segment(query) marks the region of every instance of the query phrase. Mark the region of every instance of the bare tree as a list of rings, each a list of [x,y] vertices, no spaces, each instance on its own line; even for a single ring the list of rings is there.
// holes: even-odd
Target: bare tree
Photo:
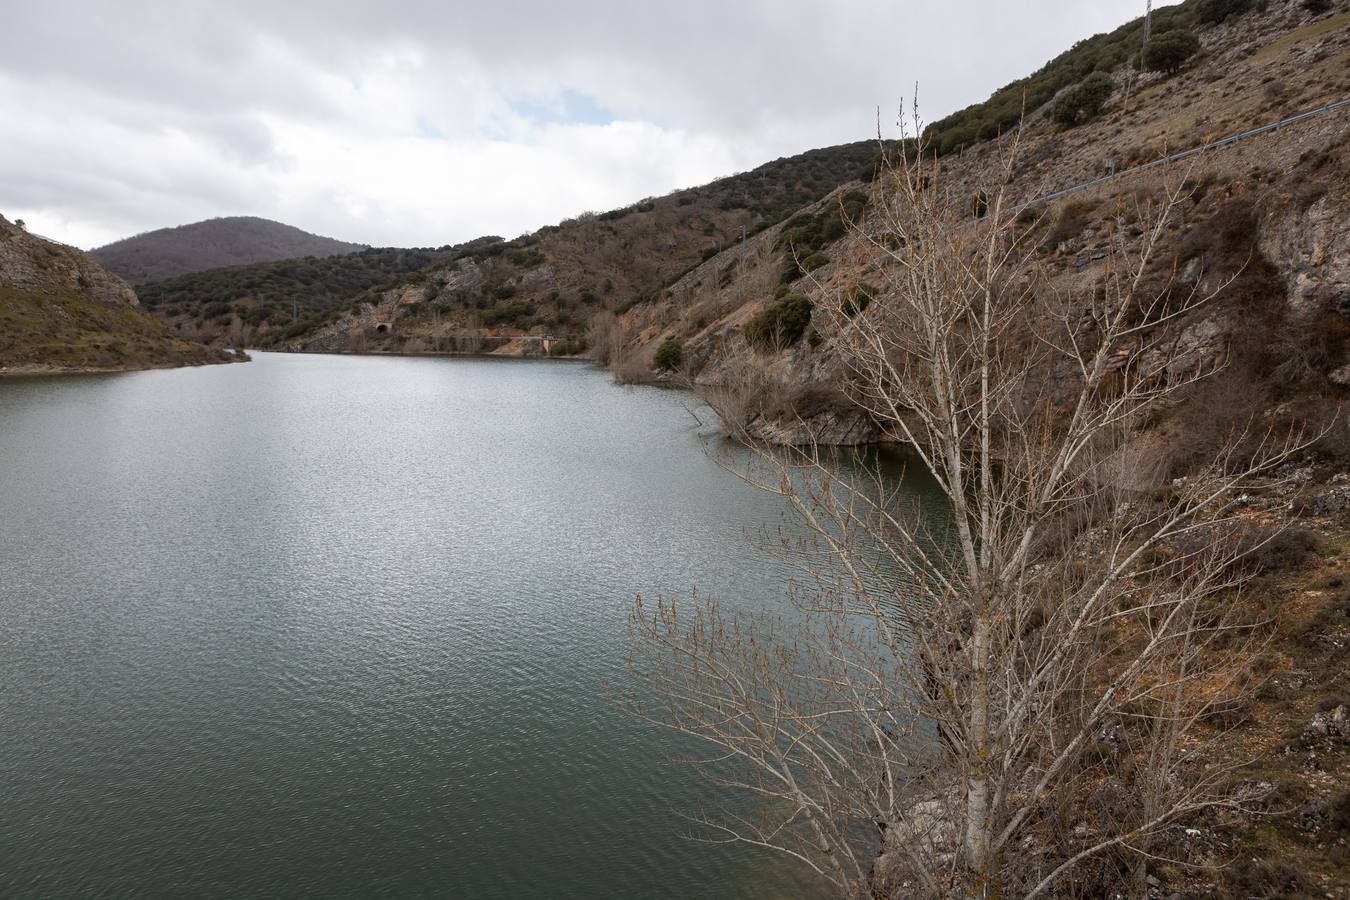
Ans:
[[[1014,134],[983,192],[985,215],[970,222],[970,191],[945,184],[942,167],[915,141],[887,159],[864,222],[854,224],[853,258],[877,294],[862,312],[846,289],[819,290],[815,323],[844,360],[848,396],[911,449],[946,499],[942,509],[924,509],[884,479],[841,478],[819,447],[761,449],[740,475],[784,497],[805,526],[768,544],[800,573],[790,592],[800,617],[728,615],[716,601],[637,603],[632,616],[637,668],[660,700],[632,698],[640,715],[707,740],[715,752],[697,762],[723,783],[762,798],[760,811],[699,816],[704,839],[746,842],[788,853],[834,884],[842,896],[1062,897],[1111,866],[1111,883],[1142,883],[1142,861],[1176,855],[1181,827],[1256,799],[1233,775],[1237,763],[1208,745],[1222,737],[1204,723],[1209,712],[1235,695],[1262,629],[1237,617],[1231,598],[1247,578],[1234,532],[1236,496],[1295,451],[1298,437],[1237,440],[1167,492],[1134,491],[1132,447],[1147,418],[1223,365],[1183,353],[1169,328],[1211,298],[1154,278],[1169,223],[1184,197],[1180,186],[1129,195],[1137,234],[1115,233],[1095,285],[1057,290],[1036,260],[1036,225],[1019,224],[1008,194],[1018,138]]]
[[[740,435],[745,435],[755,421],[767,412],[784,408],[790,393],[789,387],[778,373],[756,356],[753,348],[738,335],[724,342],[715,376],[700,384],[689,378],[684,384],[698,393],[700,397],[717,415],[728,431]]]
[[[480,316],[476,313],[472,313],[465,317],[463,324],[454,334],[453,345],[454,352],[470,354],[482,352],[484,344],[484,333]]]
[[[597,362],[610,368],[615,384],[631,384],[651,380],[653,373],[650,367],[642,361],[637,350],[633,329],[626,324],[622,318],[610,313],[597,313],[588,323],[587,342]]]

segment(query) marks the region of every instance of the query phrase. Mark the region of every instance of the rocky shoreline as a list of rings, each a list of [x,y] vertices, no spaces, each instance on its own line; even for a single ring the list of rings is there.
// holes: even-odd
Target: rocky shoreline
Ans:
[[[244,351],[237,351],[229,357],[205,362],[149,364],[131,364],[120,366],[68,366],[52,364],[44,364],[0,365],[0,378],[122,374],[140,371],[185,368],[194,368],[207,365],[238,363],[251,361],[251,357]]]

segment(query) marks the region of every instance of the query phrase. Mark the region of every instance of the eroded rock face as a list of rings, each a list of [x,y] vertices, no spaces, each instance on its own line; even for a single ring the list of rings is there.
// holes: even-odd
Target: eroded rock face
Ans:
[[[446,270],[441,280],[441,289],[447,291],[462,290],[470,290],[481,286],[485,279],[482,269],[473,259],[460,260],[453,268]]]
[[[881,850],[873,865],[871,884],[875,895],[887,897],[928,898],[938,896],[927,888],[919,870],[918,860],[929,871],[940,871],[951,866],[959,849],[958,829],[952,811],[958,806],[955,788],[951,787],[915,802],[906,810],[902,821],[889,824],[883,834]]]
[[[1288,287],[1288,302],[1292,313],[1305,315],[1319,312],[1329,306],[1350,316],[1350,230],[1345,227],[1346,216],[1350,213],[1350,200],[1343,185],[1331,186],[1317,182],[1307,186],[1265,224],[1260,241],[1261,252],[1280,268]]]
[[[1141,366],[1144,375],[1152,375],[1165,368],[1168,375],[1175,378],[1188,374],[1215,360],[1225,347],[1228,323],[1220,317],[1206,317],[1183,328],[1172,342],[1144,354]]]
[[[881,437],[880,429],[868,416],[857,410],[830,410],[804,418],[773,421],[761,416],[754,419],[746,427],[747,434],[751,439],[777,445],[802,446],[813,444],[824,446],[857,446],[875,442]]]
[[[1316,713],[1305,728],[1305,734],[1314,738],[1329,738],[1339,740],[1345,740],[1350,739],[1350,711],[1345,704],[1341,704],[1332,709]]]
[[[56,287],[78,292],[98,301],[112,305],[139,306],[135,292],[124,280],[99,266],[80,250],[40,238],[27,232],[24,228],[0,216],[0,286],[22,290],[37,290]]]
[[[1311,508],[1315,515],[1340,516],[1350,513],[1350,485],[1340,485],[1323,490],[1312,499]]]

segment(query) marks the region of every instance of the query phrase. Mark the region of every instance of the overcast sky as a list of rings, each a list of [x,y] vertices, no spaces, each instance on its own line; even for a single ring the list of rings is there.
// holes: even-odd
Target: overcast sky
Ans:
[[[925,119],[934,120],[1033,70],[1071,44],[1142,14],[1144,3],[1119,0],[684,0],[608,2],[597,0],[229,0],[45,0],[5,4],[0,30],[0,213],[58,240],[88,248],[142,231],[224,215],[260,215],[336,238],[378,245],[435,246],[490,233],[511,237],[586,210],[604,210],[707,181],[803,150],[870,137],[879,106],[888,122],[917,83]]]

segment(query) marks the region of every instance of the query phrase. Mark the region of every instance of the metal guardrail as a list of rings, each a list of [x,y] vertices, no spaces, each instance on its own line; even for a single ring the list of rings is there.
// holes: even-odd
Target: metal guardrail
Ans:
[[[1083,190],[1112,182],[1118,179],[1141,172],[1154,167],[1171,163],[1214,149],[1231,144],[1265,133],[1278,130],[1289,125],[1341,109],[1350,107],[1350,97],[1290,116],[1275,122],[1235,134],[1145,163],[1039,196],[1012,207],[1010,213],[1015,213],[1033,205],[1053,200]]]

